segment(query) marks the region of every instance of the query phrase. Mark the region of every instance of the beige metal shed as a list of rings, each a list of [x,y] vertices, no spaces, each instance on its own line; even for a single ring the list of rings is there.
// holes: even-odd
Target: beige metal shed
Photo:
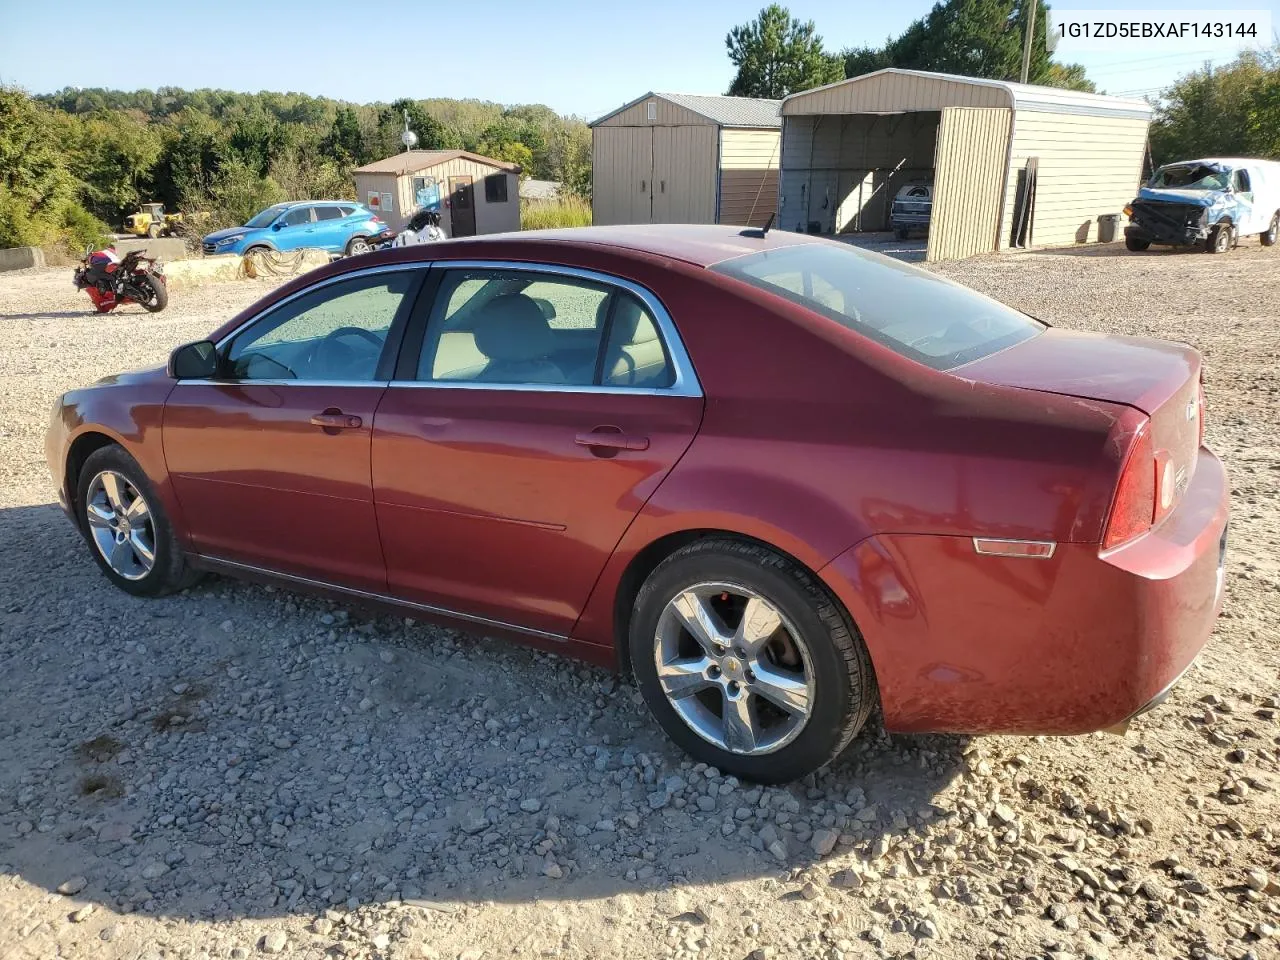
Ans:
[[[411,150],[353,169],[357,200],[369,206],[394,229],[400,230],[424,202],[435,196],[440,200],[441,224],[450,238],[520,230],[519,166],[461,150]]]
[[[778,100],[650,92],[593,122],[593,223],[600,224],[661,223],[717,223],[762,225],[775,210],[780,154]]]
[[[1054,88],[890,68],[792,95],[783,100],[779,224],[783,229],[832,234],[887,229],[892,198],[901,186],[914,180],[933,182],[933,204],[926,259],[950,259],[1015,247],[1064,245],[1097,240],[1098,217],[1119,213],[1135,193],[1141,176],[1151,108],[1146,102]]]

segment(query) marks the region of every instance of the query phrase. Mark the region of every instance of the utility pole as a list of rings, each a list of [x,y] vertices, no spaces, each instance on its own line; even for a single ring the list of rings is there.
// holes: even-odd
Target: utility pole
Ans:
[[[1021,82],[1024,84],[1028,83],[1032,49],[1038,4],[1038,0],[1030,0],[1030,10],[1028,15],[1025,35],[1021,73]]]

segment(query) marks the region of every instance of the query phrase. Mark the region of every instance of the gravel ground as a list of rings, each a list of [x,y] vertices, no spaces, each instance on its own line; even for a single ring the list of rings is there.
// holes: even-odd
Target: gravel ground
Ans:
[[[7,544],[0,575],[0,956],[11,958],[309,957],[422,958],[570,957],[863,958],[1275,957],[1280,949],[1280,806],[1277,802],[1280,545],[1279,255],[1253,242],[1225,256],[1119,252],[1010,255],[946,265],[943,272],[1060,325],[1169,337],[1194,343],[1208,358],[1209,436],[1232,470],[1234,511],[1226,610],[1210,647],[1162,709],[1139,720],[1127,737],[1035,738],[888,737],[872,723],[834,768],[793,787],[760,789],[687,761],[650,722],[633,687],[602,671],[479,637],[388,618],[290,593],[216,579],[164,601],[135,600],[109,586],[53,503],[41,445],[49,405],[58,392],[109,372],[161,361],[172,344],[199,336],[268,288],[261,280],[177,292],[168,312],[89,315],[66,270],[0,275],[0,529]]]

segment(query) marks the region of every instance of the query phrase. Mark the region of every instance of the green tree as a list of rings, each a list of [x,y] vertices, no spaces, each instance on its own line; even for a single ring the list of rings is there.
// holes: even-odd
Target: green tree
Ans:
[[[1231,63],[1222,67],[1202,69],[1183,76],[1162,94],[1150,134],[1153,159],[1158,164],[1202,156],[1256,156],[1280,158],[1280,58],[1275,47],[1268,51],[1246,51]]]
[[[341,107],[337,112],[329,132],[321,143],[322,152],[341,167],[353,166],[373,158],[367,158],[365,154],[363,136],[356,111],[350,107]]]
[[[755,20],[731,29],[725,41],[729,57],[737,71],[728,91],[729,95],[778,99],[792,93],[843,79],[843,60],[827,53],[812,21],[803,22],[791,17],[789,9],[773,3],[761,11]]]
[[[887,41],[883,47],[864,47],[843,51],[845,75],[851,77],[887,67],[940,72],[988,79],[1016,81],[1020,79],[1026,23],[1032,7],[1030,0],[941,0],[926,15],[910,24],[902,34]],[[1033,38],[1028,78],[1031,83],[1091,91],[1096,89],[1079,64],[1054,64],[1050,59],[1046,45],[1047,3],[1040,3]]]
[[[153,170],[162,150],[162,139],[159,131],[130,111],[101,111],[90,116],[76,127],[67,154],[72,172],[81,183],[81,192],[89,208],[109,222],[116,223],[124,215],[150,199]]]

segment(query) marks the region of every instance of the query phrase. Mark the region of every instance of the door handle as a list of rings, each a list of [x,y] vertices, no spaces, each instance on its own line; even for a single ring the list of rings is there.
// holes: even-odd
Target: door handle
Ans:
[[[322,413],[314,415],[309,419],[312,425],[328,429],[355,429],[362,426],[362,420],[360,416],[343,414],[339,411],[328,410]]]
[[[575,438],[575,443],[579,445],[606,450],[614,450],[643,451],[648,449],[650,443],[649,438],[629,435],[618,432],[593,431],[586,433],[580,433]]]

